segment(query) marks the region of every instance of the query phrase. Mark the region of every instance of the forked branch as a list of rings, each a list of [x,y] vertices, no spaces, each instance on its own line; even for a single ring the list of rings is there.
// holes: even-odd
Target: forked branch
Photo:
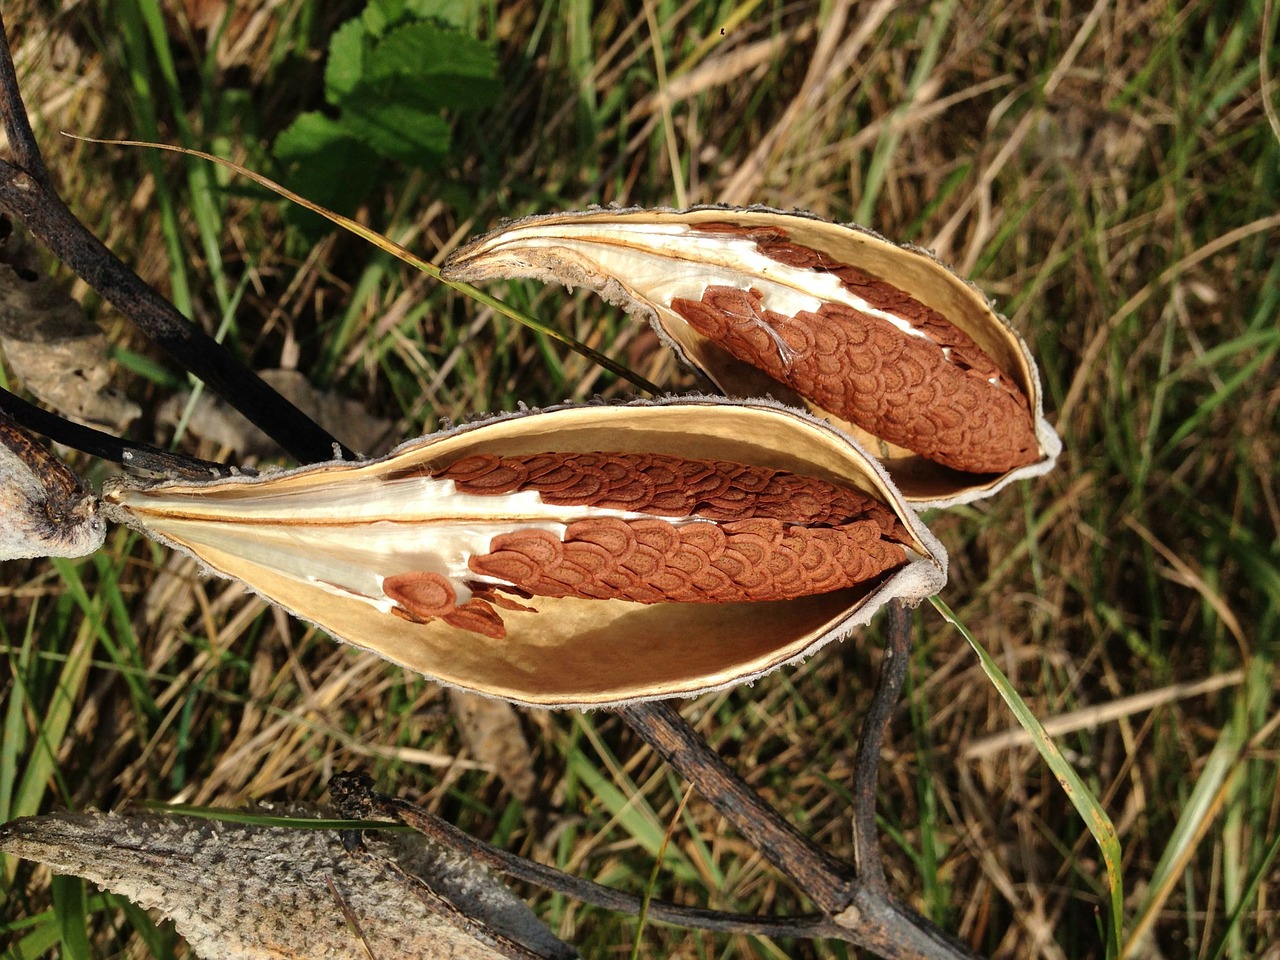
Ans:
[[[962,946],[889,894],[880,858],[875,819],[876,779],[884,733],[903,686],[910,643],[910,614],[898,600],[890,603],[889,639],[876,691],[866,717],[855,763],[853,815],[857,868],[842,862],[804,837],[724,762],[668,701],[635,704],[617,710],[627,723],[702,794],[759,851],[834,920],[835,931],[823,934],[856,943],[886,958],[920,958],[924,960],[959,960],[973,956]]]
[[[361,774],[339,774],[331,779],[329,786],[333,806],[348,819],[390,819],[404,824],[432,840],[495,871],[534,886],[613,911],[633,915],[643,912],[652,921],[705,930],[778,938],[811,938],[839,936],[839,927],[826,915],[805,915],[785,917],[763,917],[691,907],[651,898],[647,905],[638,897],[527,859],[480,840],[435,815],[407,801],[374,792],[370,779]],[[358,845],[359,838],[354,836],[348,846]]]

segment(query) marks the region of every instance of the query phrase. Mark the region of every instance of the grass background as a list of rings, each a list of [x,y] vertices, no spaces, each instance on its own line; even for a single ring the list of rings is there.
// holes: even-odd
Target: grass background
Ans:
[[[803,208],[932,248],[991,293],[1040,358],[1049,414],[1067,444],[1058,470],[985,503],[930,518],[953,558],[946,600],[1013,681],[1112,816],[1123,848],[1126,941],[1133,957],[1280,957],[1277,760],[1280,555],[1276,472],[1280,399],[1280,126],[1262,91],[1280,64],[1263,5],[1153,2],[717,3],[518,1],[475,5],[471,25],[498,52],[501,95],[495,108],[460,120],[442,169],[393,167],[362,220],[436,259],[502,217],[608,202],[661,205],[719,201]],[[536,787],[526,804],[467,750],[440,688],[321,636],[118,530],[100,554],[79,562],[9,562],[0,573],[0,820],[60,808],[110,807],[145,799],[238,806],[254,799],[320,799],[331,772],[356,767],[482,837],[616,887],[645,891],[666,829],[675,823],[653,893],[685,902],[768,913],[804,909],[796,894],[696,796],[676,815],[687,788],[609,715],[523,713]],[[272,174],[268,142],[302,110],[319,108],[327,38],[361,3],[241,2],[216,43],[190,20],[225,12],[218,2],[5,3],[23,89],[51,169],[70,205],[111,248],[255,367],[293,367],[414,436],[468,413],[628,390],[565,349],[462,301],[347,236],[305,240],[275,205],[198,161],[68,141],[57,130],[202,145]],[[992,741],[1015,724],[961,635],[922,606],[909,690],[884,755],[881,810],[890,883],[917,908],[984,954],[1077,959],[1103,955],[1106,892],[1099,852],[1041,757],[1025,743]],[[852,857],[848,809],[851,756],[880,644],[874,627],[748,689],[693,701],[685,713],[766,797],[835,853]],[[59,951],[59,912],[88,930],[92,957],[186,956],[174,934],[112,896],[82,904],[38,867],[0,860],[0,944],[11,958]],[[681,957],[846,957],[845,944],[788,944],[667,929],[544,896],[539,911],[586,955]],[[592,298],[516,282],[495,292],[676,390],[692,384],[645,331]],[[151,415],[183,380],[91,295],[86,297],[114,343],[117,382]],[[228,453],[187,437],[184,448],[210,458]]]

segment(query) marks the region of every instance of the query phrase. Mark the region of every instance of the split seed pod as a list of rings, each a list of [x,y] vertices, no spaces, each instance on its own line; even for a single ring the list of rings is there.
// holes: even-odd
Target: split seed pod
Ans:
[[[1047,472],[1061,448],[1060,440],[1043,417],[1038,371],[1026,345],[979,291],[922,250],[890,242],[866,229],[763,208],[702,207],[685,211],[605,209],[527,218],[512,222],[456,251],[443,268],[446,278],[460,282],[527,276],[591,289],[630,312],[644,315],[679,356],[732,396],[769,397],[810,409],[860,440],[880,458],[907,499],[919,508],[950,505],[989,495],[1012,480]]]
[[[699,398],[612,406],[589,404],[507,416],[410,441],[380,461],[328,463],[262,477],[146,485],[121,481],[104,491],[104,511],[250,588],[336,637],[453,686],[529,705],[598,706],[704,692],[751,679],[844,635],[892,597],[918,602],[945,583],[946,554],[870,457],[835,428],[807,414],[766,402],[730,402]]]

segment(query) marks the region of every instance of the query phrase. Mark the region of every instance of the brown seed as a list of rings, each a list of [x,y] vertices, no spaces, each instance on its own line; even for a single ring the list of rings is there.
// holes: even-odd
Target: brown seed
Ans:
[[[425,620],[443,615],[456,609],[456,593],[448,579],[436,573],[424,572],[413,572],[387,577],[383,583],[384,594],[419,619]]]
[[[627,600],[642,603],[668,602],[713,603],[790,599],[845,588],[874,578],[906,562],[902,545],[880,539],[876,522],[862,519],[835,528],[809,528],[772,519],[759,519],[720,524],[642,519],[610,521],[604,529],[617,540],[619,523],[628,529],[635,547],[625,558],[616,557],[596,543],[567,540],[559,550],[549,549],[549,533],[536,530],[514,532],[494,538],[494,552],[471,558],[470,568],[478,574],[500,578],[533,595]],[[578,536],[599,534],[598,522],[578,526]],[[537,565],[512,562],[512,558],[528,559],[538,557]]]
[[[593,518],[575,522],[566,527],[565,542],[580,541],[598,546],[619,563],[625,562],[637,547],[635,537],[630,527],[622,519],[608,518]]]
[[[441,617],[449,625],[483,635],[495,639],[503,639],[506,635],[506,626],[500,615],[488,602],[474,597],[461,606]]]
[[[700,333],[712,339],[737,358],[756,366],[817,404],[876,435],[952,468],[977,473],[1000,473],[1034,462],[1040,453],[1026,399],[1008,384],[972,340],[957,330],[951,340],[965,339],[967,353],[947,359],[942,345],[924,337],[908,335],[885,320],[841,304],[825,303],[817,313],[806,312],[790,317],[763,309],[759,299],[746,290],[709,286],[701,302],[674,299],[671,308]],[[792,349],[791,344],[807,344],[811,332],[816,339],[812,348]]]
[[[463,459],[436,472],[437,478],[454,480],[461,492],[496,495],[528,490],[539,492],[547,503],[568,506],[588,506],[680,517],[694,515],[725,521],[764,517],[797,522],[832,525],[864,516],[892,524],[892,511],[864,494],[811,477],[724,461],[691,459],[644,454],[594,452],[551,456],[484,458],[483,470],[477,467],[478,456]]]

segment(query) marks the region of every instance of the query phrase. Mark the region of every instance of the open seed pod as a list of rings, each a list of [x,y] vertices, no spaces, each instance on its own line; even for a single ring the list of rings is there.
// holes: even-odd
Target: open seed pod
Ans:
[[[869,455],[827,423],[777,404],[689,398],[619,406],[585,405],[505,416],[411,441],[379,461],[328,463],[263,477],[147,485],[121,481],[103,492],[105,514],[193,556],[338,638],[451,685],[531,705],[599,706],[708,691],[751,679],[847,633],[892,597],[918,602],[945,583],[946,555]]]
[[[1048,471],[1061,448],[1060,440],[1043,417],[1039,375],[1028,348],[980,292],[919,248],[897,245],[862,227],[837,225],[808,215],[761,208],[702,207],[688,210],[603,209],[528,218],[512,222],[456,251],[443,268],[448,280],[472,281],[525,276],[586,287],[648,320],[678,354],[731,396],[770,397],[807,408],[859,439],[883,462],[905,497],[918,507],[951,505],[989,495],[1012,480]]]

